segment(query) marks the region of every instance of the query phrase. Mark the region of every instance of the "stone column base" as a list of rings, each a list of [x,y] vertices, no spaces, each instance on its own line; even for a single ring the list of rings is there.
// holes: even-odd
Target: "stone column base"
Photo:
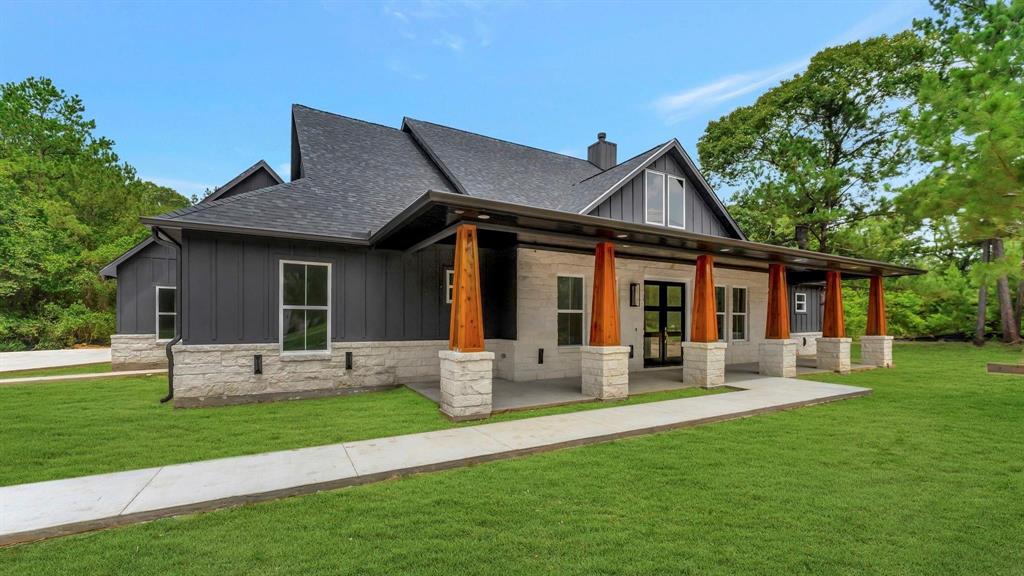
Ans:
[[[846,374],[850,372],[851,368],[851,338],[834,338],[822,337],[817,339],[817,368],[832,371],[842,374]]]
[[[725,352],[728,344],[724,342],[683,342],[683,383],[689,385],[695,385],[707,388],[725,385]]]
[[[759,373],[766,376],[783,377],[795,377],[797,373],[797,351],[799,346],[797,340],[787,339],[770,339],[759,344]]]
[[[624,399],[628,397],[628,366],[629,348],[624,346],[585,346],[581,348],[582,394],[595,397],[602,400]]]
[[[453,420],[459,421],[486,418],[490,416],[492,408],[492,372],[495,355],[491,352],[458,352],[442,349],[439,353],[440,363],[440,383],[441,395],[440,410]]]
[[[889,368],[893,366],[892,348],[893,342],[893,336],[862,336],[860,340],[861,346],[861,360],[863,364]]]

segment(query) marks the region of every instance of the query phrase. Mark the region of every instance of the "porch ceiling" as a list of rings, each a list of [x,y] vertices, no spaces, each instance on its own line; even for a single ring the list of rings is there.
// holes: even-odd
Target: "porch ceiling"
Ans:
[[[692,263],[700,254],[714,254],[716,267],[767,272],[769,263],[782,262],[805,282],[821,281],[826,270],[839,270],[847,278],[864,278],[877,275],[890,277],[921,274],[922,270],[880,262],[782,247],[743,240],[711,236],[658,226],[636,224],[605,218],[523,206],[457,194],[430,191],[373,236],[369,243],[381,247],[416,251],[435,243],[448,241],[459,223],[473,223],[481,230],[480,241],[482,245],[516,242],[523,245],[556,250],[592,253],[597,242],[614,241],[618,256],[627,258]]]

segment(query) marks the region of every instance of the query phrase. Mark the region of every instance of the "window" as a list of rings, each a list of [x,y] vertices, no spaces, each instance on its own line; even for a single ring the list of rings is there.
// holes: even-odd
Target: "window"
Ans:
[[[168,287],[156,286],[156,332],[158,340],[170,340],[174,338],[176,333],[176,289],[173,287]]]
[[[718,341],[727,341],[726,323],[727,305],[726,299],[727,295],[727,289],[723,286],[715,286],[716,317]]]
[[[661,173],[648,170],[645,174],[645,222],[650,224],[665,225],[665,175]]]
[[[796,313],[807,313],[807,293],[795,293],[794,307]]]
[[[446,268],[444,272],[445,280],[445,304],[451,304],[453,300],[454,269],[450,268]]]
[[[685,180],[670,176],[668,178],[667,198],[668,212],[668,227],[685,228]]]
[[[328,264],[281,261],[281,301],[280,340],[283,352],[317,351],[327,351],[330,339],[330,271],[332,267]]]
[[[558,329],[557,340],[558,346],[574,346],[583,344],[583,278],[572,276],[558,276],[557,281],[557,304],[558,308],[557,317]]]
[[[735,341],[740,340],[746,340],[747,336],[747,288],[732,287],[732,294],[731,308],[732,312],[732,323],[731,340]]]

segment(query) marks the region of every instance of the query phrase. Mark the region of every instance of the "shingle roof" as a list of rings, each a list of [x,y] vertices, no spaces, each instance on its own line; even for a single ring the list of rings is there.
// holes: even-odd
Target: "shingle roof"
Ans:
[[[251,175],[260,170],[265,170],[275,183],[280,184],[285,181],[267,164],[265,160],[262,159],[257,162],[233,178],[228,182],[200,201],[205,202],[215,201],[229,192]]]
[[[577,212],[581,211],[589,205],[599,199],[601,195],[612,189],[617,188],[628,175],[639,168],[656,159],[673,141],[669,141],[658,145],[636,156],[574,185],[574,196],[580,204],[573,207],[572,211]]]

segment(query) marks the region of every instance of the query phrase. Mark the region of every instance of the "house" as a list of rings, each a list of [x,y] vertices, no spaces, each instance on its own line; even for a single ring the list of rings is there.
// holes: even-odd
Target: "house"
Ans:
[[[177,407],[341,394],[440,379],[443,411],[456,419],[489,415],[492,377],[514,382],[579,377],[583,392],[602,399],[628,394],[628,372],[681,364],[680,379],[704,387],[722,384],[726,364],[758,363],[764,374],[793,375],[797,353],[816,355],[818,365],[839,371],[849,370],[849,344],[842,325],[841,278],[872,278],[872,299],[865,362],[891,365],[891,338],[885,336],[882,278],[920,272],[897,265],[750,242],[676,139],[619,162],[615,145],[601,132],[584,160],[410,118],[397,129],[296,105],[292,109],[291,182],[284,183],[264,164],[256,165],[197,205],[143,220],[153,236],[103,269],[118,281],[118,334],[111,339],[117,364],[128,366],[156,363],[173,351],[170,382]],[[260,185],[242,186],[260,172]]]

